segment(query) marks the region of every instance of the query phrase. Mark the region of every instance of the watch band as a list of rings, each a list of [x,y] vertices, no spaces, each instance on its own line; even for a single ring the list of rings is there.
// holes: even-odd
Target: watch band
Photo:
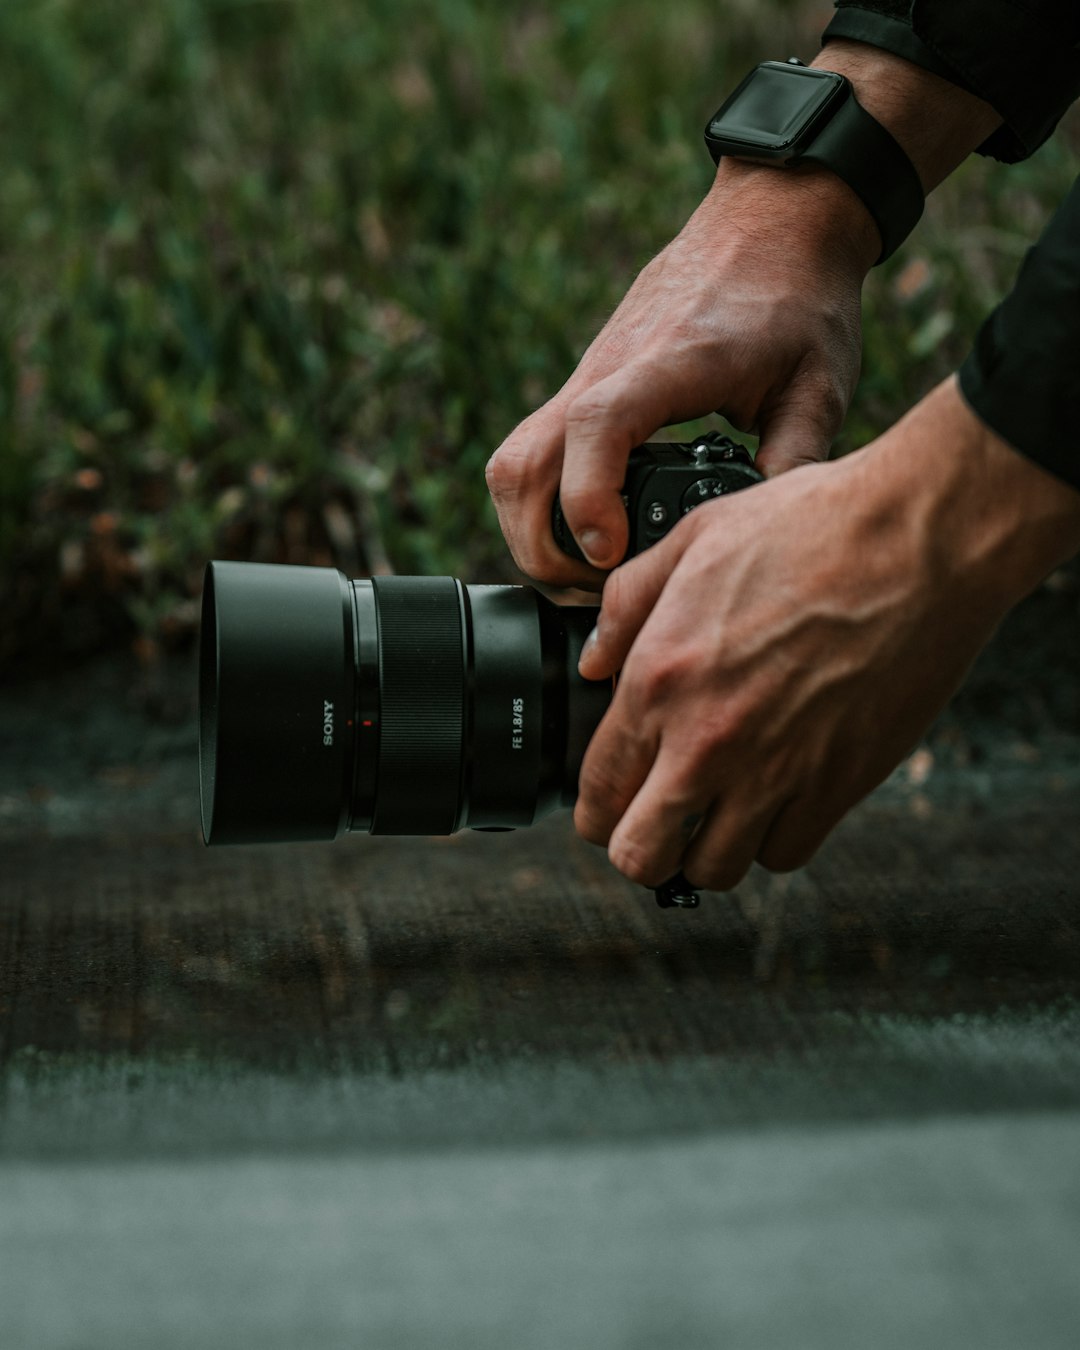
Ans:
[[[917,224],[924,208],[924,191],[916,169],[894,137],[858,103],[849,85],[849,93],[797,162],[813,162],[825,165],[845,181],[862,201],[878,226],[883,246],[878,264],[891,256]]]

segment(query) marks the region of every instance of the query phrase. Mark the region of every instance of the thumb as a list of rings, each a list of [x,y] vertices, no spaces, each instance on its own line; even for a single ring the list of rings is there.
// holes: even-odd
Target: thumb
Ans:
[[[843,409],[835,410],[833,398],[825,401],[806,392],[795,391],[763,422],[759,446],[755,459],[755,466],[768,478],[797,467],[822,461],[827,458],[831,442],[843,419]]]
[[[610,573],[604,584],[601,608],[593,631],[585,642],[579,661],[579,672],[586,680],[601,680],[613,676],[621,669],[635,639],[660,597],[678,554],[671,556],[671,535],[664,540]]]

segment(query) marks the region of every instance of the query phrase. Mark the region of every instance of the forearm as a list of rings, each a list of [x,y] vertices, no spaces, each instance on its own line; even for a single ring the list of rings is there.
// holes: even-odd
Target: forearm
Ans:
[[[908,556],[922,558],[930,571],[929,583],[952,586],[957,599],[957,624],[962,624],[966,615],[990,611],[1003,615],[1054,569],[1080,551],[1080,492],[1016,452],[971,411],[953,377],[935,389],[898,424],[895,435],[883,438],[851,461],[852,470],[864,477],[858,494],[880,518],[874,532],[884,539],[910,533]]]
[[[811,64],[844,75],[852,83],[858,102],[892,134],[914,164],[927,195],[1002,123],[999,114],[987,103],[963,89],[895,54],[861,42],[839,39],[828,43]]]

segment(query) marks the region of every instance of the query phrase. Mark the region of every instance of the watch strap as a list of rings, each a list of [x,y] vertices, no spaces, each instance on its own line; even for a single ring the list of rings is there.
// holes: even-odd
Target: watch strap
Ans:
[[[883,246],[878,264],[891,256],[917,224],[924,208],[924,192],[917,171],[905,152],[891,134],[859,104],[849,86],[848,95],[797,161],[821,163],[841,177],[860,198],[878,226]]]

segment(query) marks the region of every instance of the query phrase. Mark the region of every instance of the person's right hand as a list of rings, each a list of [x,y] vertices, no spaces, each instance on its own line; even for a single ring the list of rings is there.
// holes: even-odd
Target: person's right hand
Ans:
[[[627,518],[619,495],[630,450],[664,426],[720,411],[739,429],[760,435],[757,464],[767,476],[823,458],[845,415],[860,370],[860,287],[880,248],[880,235],[862,204],[840,179],[820,167],[783,171],[724,160],[710,193],[674,241],[645,267],[560,392],[514,430],[487,464],[487,479],[505,538],[521,571],[539,582],[600,588],[604,572],[621,561],[627,544]],[[551,535],[551,507],[558,490],[567,523],[593,568],[571,560],[558,549]]]

